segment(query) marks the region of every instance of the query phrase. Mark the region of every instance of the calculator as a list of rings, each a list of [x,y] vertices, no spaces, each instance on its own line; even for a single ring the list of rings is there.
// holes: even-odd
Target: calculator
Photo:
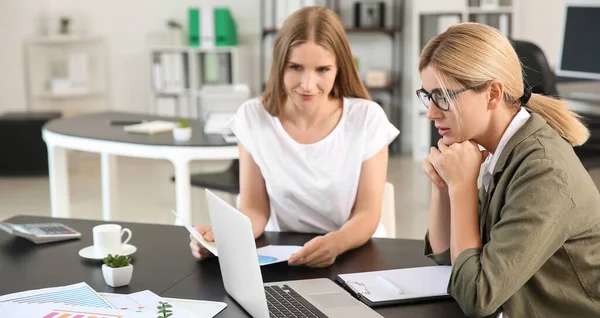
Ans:
[[[47,243],[80,238],[81,237],[81,233],[61,223],[45,223],[23,224],[14,224],[6,222],[0,222],[0,229],[1,229],[12,235],[22,237],[31,241],[37,244]]]

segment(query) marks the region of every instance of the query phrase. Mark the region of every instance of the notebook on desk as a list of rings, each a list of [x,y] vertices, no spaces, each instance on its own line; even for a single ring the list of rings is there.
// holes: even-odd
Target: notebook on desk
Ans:
[[[447,288],[451,273],[452,266],[431,266],[427,267],[423,267],[345,274],[340,274],[335,279],[346,288],[351,293],[370,307],[395,304],[440,298],[446,298],[451,296],[447,292]]]

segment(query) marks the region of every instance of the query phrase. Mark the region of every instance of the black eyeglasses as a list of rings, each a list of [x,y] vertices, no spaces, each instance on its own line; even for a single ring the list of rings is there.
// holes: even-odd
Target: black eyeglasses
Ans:
[[[450,107],[450,103],[447,98],[452,98],[462,92],[475,88],[481,87],[487,84],[487,82],[482,85],[470,85],[460,89],[452,91],[447,92],[447,96],[439,89],[435,89],[430,93],[423,89],[423,88],[416,90],[416,94],[426,108],[429,108],[430,102],[433,101],[436,107],[443,111],[448,111]]]

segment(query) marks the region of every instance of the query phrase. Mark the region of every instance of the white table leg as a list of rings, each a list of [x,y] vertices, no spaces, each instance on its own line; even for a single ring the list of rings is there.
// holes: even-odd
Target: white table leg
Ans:
[[[70,218],[70,210],[69,183],[67,149],[49,145],[47,146],[48,153],[49,175],[51,210],[52,217]]]
[[[175,170],[176,203],[176,211],[188,224],[192,224],[191,198],[190,171],[189,165],[189,161],[177,160],[173,162]],[[184,225],[177,220],[176,219],[176,225]]]
[[[103,220],[107,221],[111,221],[112,217],[111,213],[115,206],[115,202],[117,201],[116,173],[117,169],[116,164],[116,156],[111,155],[106,153],[101,153],[101,172],[102,194]]]

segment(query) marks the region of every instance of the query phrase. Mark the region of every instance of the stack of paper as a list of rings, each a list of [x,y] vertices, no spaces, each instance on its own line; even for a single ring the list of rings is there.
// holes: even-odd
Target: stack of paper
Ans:
[[[124,126],[124,130],[131,133],[152,134],[169,131],[173,130],[178,124],[174,122],[162,121],[150,121],[148,122],[144,122],[139,124]]]
[[[156,318],[159,312],[157,308],[163,302],[169,303],[173,318],[211,318],[215,316],[226,307],[226,303],[166,298],[162,298],[150,291],[144,291],[128,295],[108,294],[98,294],[89,286],[85,282],[66,286],[34,290],[11,294],[0,297],[0,317],[5,318],[90,318],[94,317],[99,318],[107,317],[114,318]]]

